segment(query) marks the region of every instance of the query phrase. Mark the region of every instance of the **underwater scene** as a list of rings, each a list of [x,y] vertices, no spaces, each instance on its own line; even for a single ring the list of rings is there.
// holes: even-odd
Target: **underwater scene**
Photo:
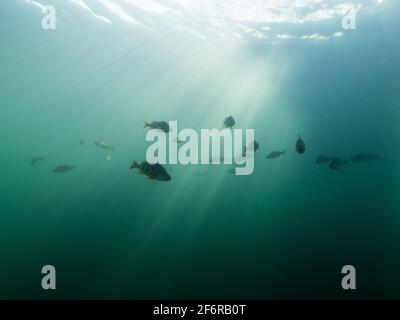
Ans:
[[[400,2],[396,0],[45,0],[1,0],[0,5],[0,119],[1,155],[0,178],[0,299],[400,299]],[[149,154],[155,147],[150,135],[165,137],[165,161],[149,161]],[[209,152],[215,144],[206,145],[202,131],[208,129],[228,135],[217,148],[220,153]],[[43,280],[47,269],[56,272],[56,287],[46,290]],[[249,168],[240,175],[238,168]],[[177,161],[170,161],[173,151]]]

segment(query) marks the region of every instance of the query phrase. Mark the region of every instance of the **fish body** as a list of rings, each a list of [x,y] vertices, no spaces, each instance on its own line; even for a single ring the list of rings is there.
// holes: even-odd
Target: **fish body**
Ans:
[[[299,134],[298,139],[296,143],[296,151],[300,154],[301,154],[305,153],[306,147],[304,142],[301,138]]]
[[[46,158],[42,156],[40,157],[35,157],[31,159],[30,164],[33,165],[37,163],[38,162],[43,162],[45,159]]]
[[[255,141],[253,141],[249,143],[247,147],[243,147],[242,156],[245,157],[247,152],[251,153],[255,153],[259,148],[260,147],[258,143]]]
[[[329,167],[332,170],[337,170],[341,168],[346,164],[348,164],[348,161],[337,157],[333,157],[330,162]]]
[[[168,123],[164,121],[154,121],[150,123],[145,122],[144,124],[144,128],[158,129],[166,133],[170,132],[170,128]]]
[[[323,155],[319,156],[315,161],[315,165],[316,164],[320,165],[328,163],[331,161],[331,157],[327,156],[324,156]]]
[[[235,125],[235,121],[233,117],[231,116],[227,117],[224,120],[223,124],[225,128],[231,128]]]
[[[94,142],[95,146],[102,149],[110,150],[114,150],[114,146],[113,148],[110,144],[103,140],[98,141]]]
[[[170,181],[171,177],[165,169],[164,167],[157,163],[158,164],[151,164],[146,161],[144,161],[140,164],[139,164],[135,161],[133,161],[131,167],[130,165],[130,169],[138,169],[140,174],[141,173],[149,177],[149,179],[153,180],[166,181]]]
[[[359,153],[350,158],[351,163],[352,162],[363,162],[380,159],[380,156],[375,155],[366,153]]]
[[[65,173],[70,171],[76,169],[75,167],[68,165],[59,165],[61,166],[57,166],[54,170],[55,173]]]
[[[285,151],[274,151],[270,153],[266,156],[266,159],[274,159],[280,157],[280,156],[285,154]]]

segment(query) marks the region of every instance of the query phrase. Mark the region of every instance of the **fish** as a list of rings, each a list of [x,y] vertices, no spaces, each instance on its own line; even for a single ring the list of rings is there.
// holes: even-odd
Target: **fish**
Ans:
[[[231,116],[229,116],[224,119],[223,124],[225,128],[231,128],[235,125],[235,121],[233,117]]]
[[[258,150],[260,146],[259,145],[256,141],[253,141],[249,143],[247,147],[243,147],[242,154],[243,157],[247,156],[246,155],[246,153],[254,153]]]
[[[114,146],[113,148],[110,144],[103,140],[98,141],[94,142],[94,145],[99,148],[109,150],[113,150],[114,152]]]
[[[301,138],[299,134],[298,137],[298,139],[296,143],[296,151],[300,154],[301,154],[305,153],[306,147],[304,142]]]
[[[375,155],[367,153],[359,153],[350,158],[351,163],[352,162],[364,162],[373,160],[377,160],[380,159],[380,156]]]
[[[266,156],[266,159],[274,159],[280,157],[281,155],[285,155],[285,151],[279,152],[281,151],[274,151],[270,153]]]
[[[54,169],[55,174],[56,173],[65,173],[75,169],[77,168],[69,165],[60,165],[58,166]]]
[[[333,157],[330,162],[329,167],[332,170],[337,170],[344,166],[346,164],[348,164],[348,161],[340,158],[338,157]]]
[[[315,164],[319,164],[318,165],[329,163],[331,161],[331,157],[322,155],[321,155],[315,160]]]
[[[169,181],[172,179],[164,167],[157,163],[155,164],[151,164],[146,161],[144,161],[140,164],[139,164],[135,161],[133,161],[130,167],[130,169],[138,169],[140,173],[146,175],[150,180]]]
[[[33,165],[37,163],[38,162],[42,162],[46,159],[45,158],[44,156],[39,156],[41,157],[35,157],[31,159],[30,164]]]
[[[168,123],[164,121],[154,121],[150,123],[146,122],[144,124],[144,128],[158,129],[166,133],[170,132],[171,131]]]

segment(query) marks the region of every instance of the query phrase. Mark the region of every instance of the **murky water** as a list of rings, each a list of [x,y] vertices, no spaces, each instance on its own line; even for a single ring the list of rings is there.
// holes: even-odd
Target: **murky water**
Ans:
[[[45,1],[57,9],[57,30],[42,30],[39,2],[0,1],[0,120],[1,152],[0,185],[0,298],[111,298],[115,299],[178,298],[400,298],[399,216],[400,198],[399,86],[400,82],[399,5],[394,1],[365,1],[357,16],[357,29],[349,31],[341,28],[340,12],[330,17],[298,22],[305,14],[271,16],[262,10],[251,11],[252,3],[235,1],[220,6],[213,2],[149,1]],[[144,121],[177,120],[180,129],[222,128],[223,119],[231,114],[235,119],[237,128],[253,128],[260,147],[255,156],[255,169],[253,175],[237,177],[228,172],[231,166],[165,165],[173,180],[166,182],[151,181],[129,169],[132,160],[144,161],[147,145]],[[347,159],[360,151],[380,155],[382,159],[361,163],[351,163],[336,171],[314,163],[319,155],[337,156]],[[340,288],[342,265],[356,266],[358,290],[349,294]],[[55,265],[57,272],[57,290],[49,292],[41,289],[41,267],[46,264]],[[307,149],[303,156],[294,152],[298,133],[304,139]],[[103,139],[110,143],[116,150],[97,149],[94,142]],[[286,154],[272,161],[264,158],[274,150],[285,150]],[[58,174],[53,170],[60,165],[75,167]],[[259,1],[258,6],[275,6],[279,1]],[[31,158],[44,156],[44,160],[31,165]],[[324,8],[316,5],[302,10],[316,11]],[[327,0],[329,8],[341,3]]]

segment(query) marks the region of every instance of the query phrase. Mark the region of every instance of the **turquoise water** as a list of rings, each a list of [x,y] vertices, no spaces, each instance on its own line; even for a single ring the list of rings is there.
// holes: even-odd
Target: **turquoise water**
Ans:
[[[340,18],[305,23],[248,21],[239,23],[266,35],[260,38],[238,26],[239,22],[221,17],[228,9],[222,7],[211,16],[227,24],[222,31],[216,31],[204,22],[210,9],[182,7],[176,1],[164,1],[164,5],[181,11],[186,20],[176,13],[170,17],[130,8],[125,1],[113,1],[143,25],[133,25],[95,1],[85,1],[96,13],[113,21],[108,24],[69,1],[46,1],[57,9],[57,30],[41,29],[42,14],[36,4],[8,0],[0,3],[0,116],[1,155],[0,178],[0,298],[149,299],[198,298],[400,298],[400,217],[400,197],[399,86],[400,82],[399,3],[390,0],[378,5],[373,1],[360,2],[365,6],[357,16],[357,30],[341,31]],[[251,176],[233,176],[226,171],[231,166],[165,165],[172,178],[170,182],[152,182],[128,168],[133,160],[144,161],[147,145],[144,121],[177,120],[179,128],[222,128],[222,120],[230,114],[235,118],[237,128],[253,128],[260,147],[255,156],[255,170]],[[381,160],[348,165],[337,171],[315,165],[314,160],[322,154],[350,157],[359,152],[370,152],[381,156]],[[46,264],[55,265],[57,272],[57,290],[44,292],[41,287],[41,267]],[[357,272],[357,290],[348,292],[341,289],[341,267],[348,264],[355,265]],[[304,155],[297,154],[294,148],[298,133],[308,147]],[[103,138],[115,147],[114,151],[98,149],[92,144]],[[265,156],[273,150],[286,150],[286,155],[276,160],[266,160]],[[54,174],[55,167],[63,164],[75,166],[76,170],[62,174]],[[325,40],[307,40],[300,37],[316,33],[330,36]],[[30,165],[30,159],[45,155],[45,162]],[[297,37],[284,39],[277,34]]]

